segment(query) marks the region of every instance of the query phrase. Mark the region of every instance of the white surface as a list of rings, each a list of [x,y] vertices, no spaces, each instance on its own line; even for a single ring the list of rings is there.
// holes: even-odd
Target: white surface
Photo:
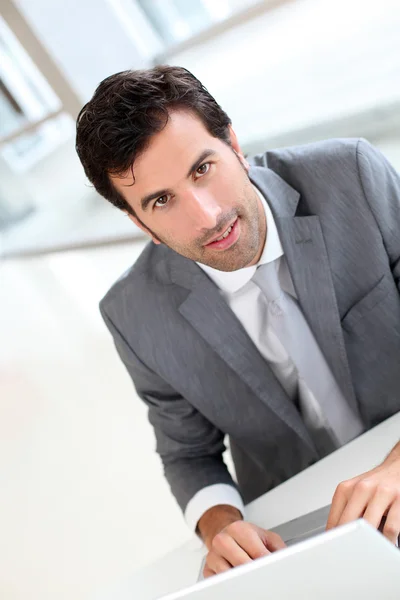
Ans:
[[[154,434],[148,421],[146,408],[137,396],[129,376],[118,357],[111,338],[99,315],[98,301],[115,279],[135,260],[144,245],[132,244],[46,256],[27,260],[0,261],[0,594],[0,600],[89,600],[97,589],[122,580],[189,539],[190,533],[164,478],[160,461],[155,452]]]
[[[358,521],[274,554],[196,585],[190,589],[166,596],[161,600],[242,600],[248,596],[253,600],[264,600],[268,597],[283,600],[336,600],[340,598],[363,598],[363,600],[374,600],[379,597],[388,600],[397,600],[400,565],[400,552],[379,534],[363,521]]]
[[[341,481],[351,478],[373,468],[382,461],[400,439],[400,412],[390,419],[360,437],[250,504],[246,507],[247,519],[265,528],[273,527],[330,503],[336,487]],[[180,548],[171,553],[112,589],[100,591],[95,600],[131,600],[136,597],[142,600],[151,600],[194,584],[197,580],[202,556],[205,551],[198,540],[193,539]]]

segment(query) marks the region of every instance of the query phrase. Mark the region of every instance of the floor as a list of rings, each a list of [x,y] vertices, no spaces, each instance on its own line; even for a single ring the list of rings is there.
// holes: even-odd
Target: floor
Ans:
[[[154,451],[153,433],[147,421],[146,412],[114,350],[111,339],[99,316],[97,303],[113,281],[135,260],[142,248],[142,242],[19,260],[3,261],[0,265],[0,327],[2,343],[0,349],[0,596],[2,600],[46,600],[87,599],[98,589],[128,575],[189,538],[190,534],[163,478],[160,463]]]

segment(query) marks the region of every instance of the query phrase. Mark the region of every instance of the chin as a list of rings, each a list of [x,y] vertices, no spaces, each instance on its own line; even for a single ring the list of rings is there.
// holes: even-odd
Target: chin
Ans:
[[[248,262],[243,262],[243,260],[239,260],[235,261],[230,261],[222,262],[222,260],[219,264],[211,265],[209,265],[217,270],[225,272],[233,272],[239,270],[248,266]]]

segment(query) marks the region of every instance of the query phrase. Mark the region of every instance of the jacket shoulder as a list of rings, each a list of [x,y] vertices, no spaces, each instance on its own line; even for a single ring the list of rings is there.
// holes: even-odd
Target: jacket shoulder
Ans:
[[[361,192],[357,153],[360,144],[363,143],[364,147],[372,149],[371,145],[362,138],[338,138],[298,146],[269,150],[262,155],[255,156],[255,164],[266,167],[274,172],[302,195],[303,199],[310,203],[310,208],[317,211],[318,205],[318,198],[322,198],[329,193],[337,196],[341,189],[346,194],[357,190]]]
[[[358,144],[362,141],[368,143],[361,138],[336,138],[299,145],[267,150],[266,152],[255,156],[252,161],[253,165],[267,167],[273,169],[279,165],[296,166],[302,165],[311,167],[317,163],[323,163],[347,159],[352,155],[355,159]]]

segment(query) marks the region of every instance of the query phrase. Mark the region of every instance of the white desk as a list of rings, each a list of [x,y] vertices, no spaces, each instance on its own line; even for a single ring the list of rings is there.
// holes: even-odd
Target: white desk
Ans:
[[[247,506],[246,518],[265,528],[270,529],[284,522],[330,503],[337,484],[372,468],[381,462],[400,439],[400,412],[380,425],[256,500]],[[172,592],[194,583],[197,579],[201,562],[206,549],[196,537],[187,543],[146,568],[138,572],[117,587],[97,595],[95,600],[153,600],[167,593]]]

